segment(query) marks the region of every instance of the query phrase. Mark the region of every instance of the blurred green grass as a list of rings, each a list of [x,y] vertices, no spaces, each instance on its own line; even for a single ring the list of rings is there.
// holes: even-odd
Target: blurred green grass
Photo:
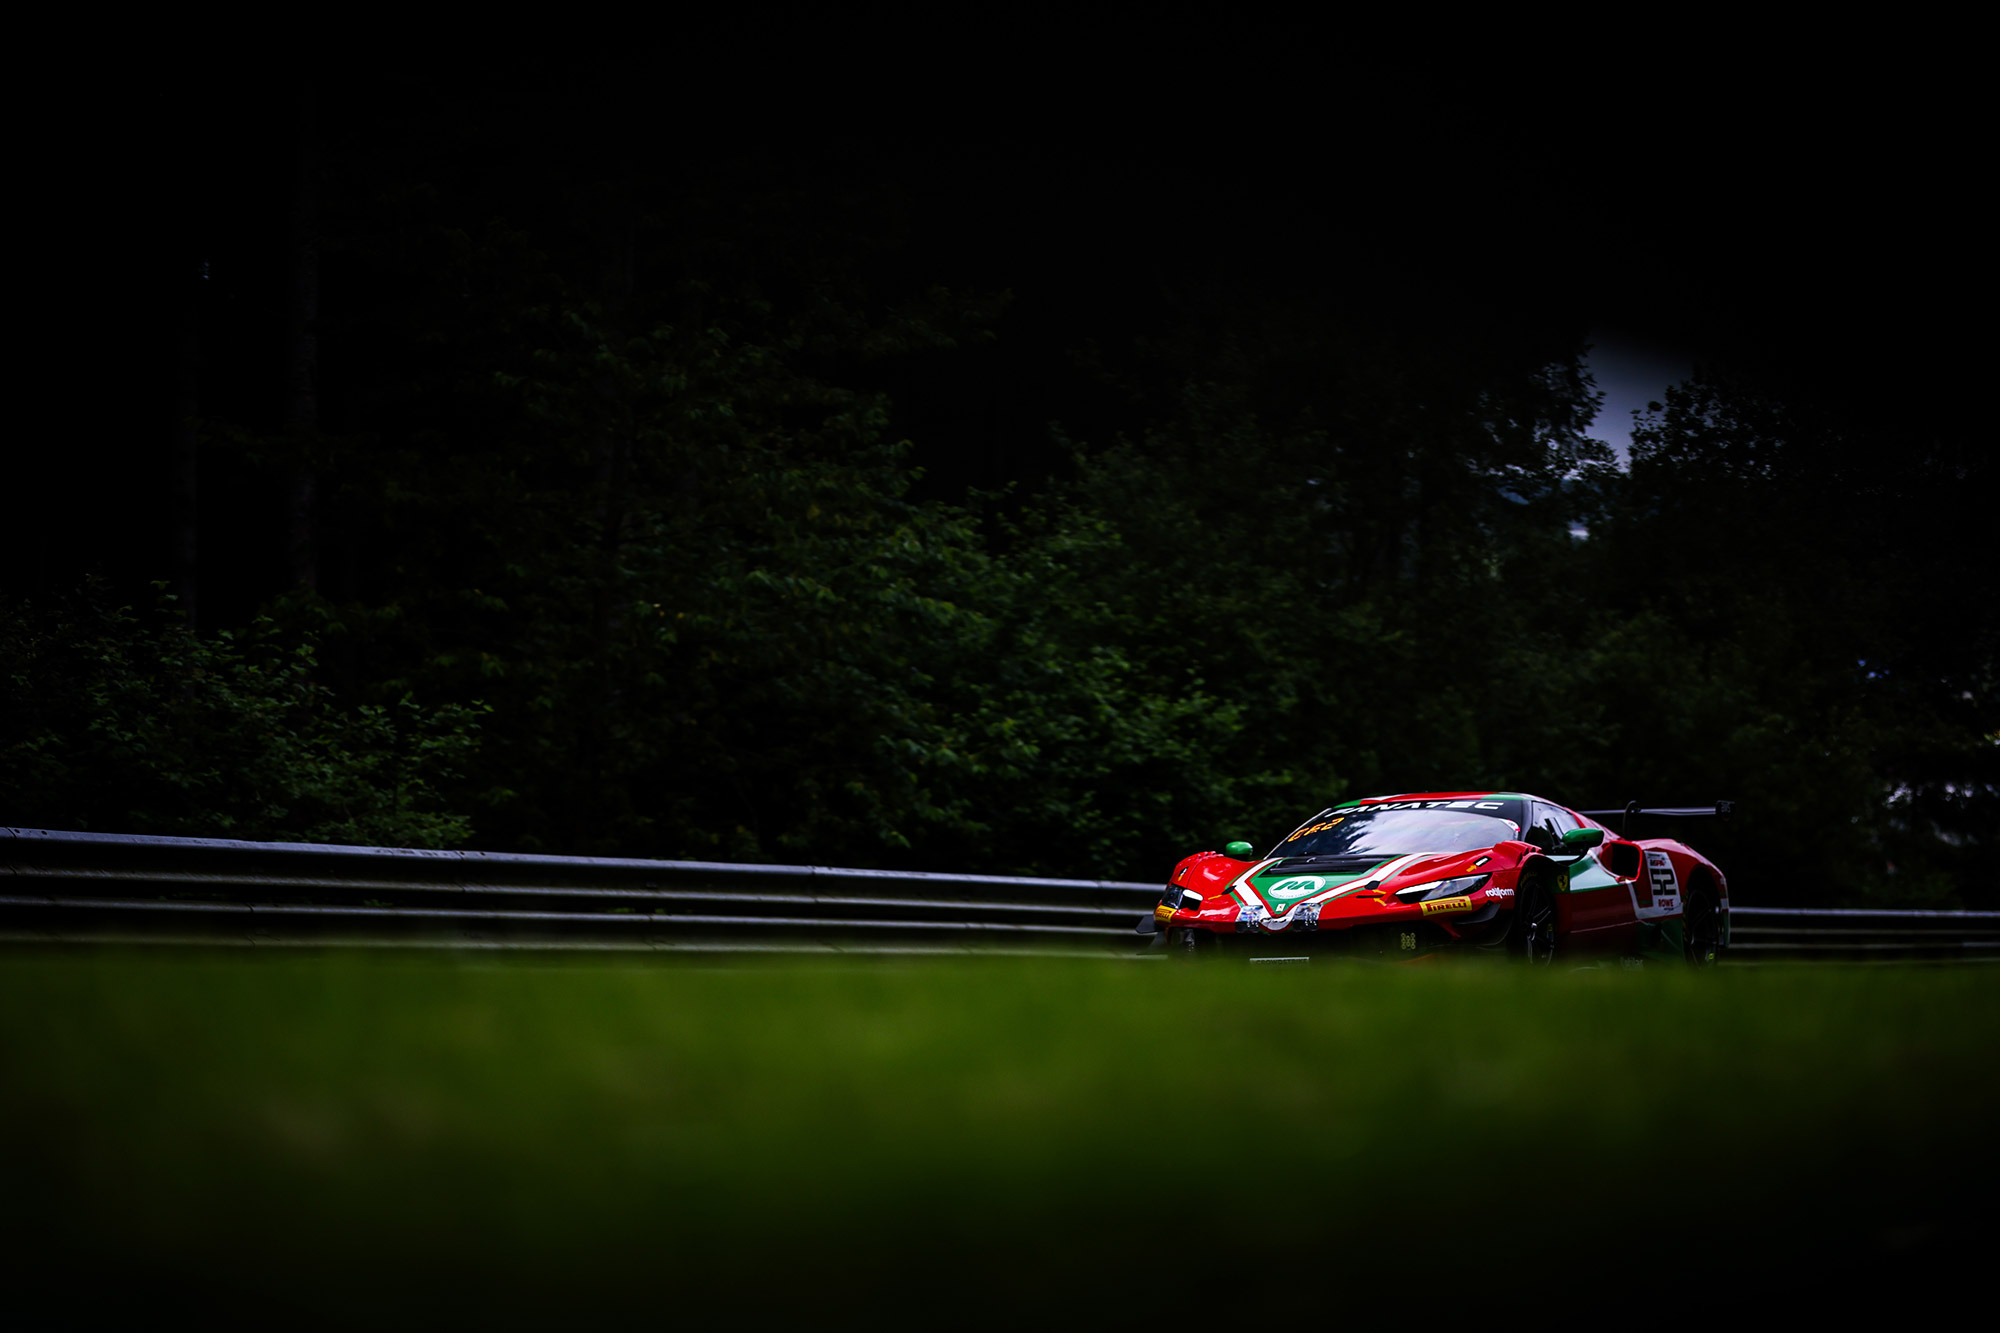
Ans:
[[[1619,1271],[1692,1245],[1711,1255],[1804,1256],[1833,1236],[1886,1264],[1958,1233],[1961,1204],[1991,1190],[1997,1170],[1983,1143],[2000,1117],[2000,970],[1859,968],[1526,972],[1501,966],[1262,968],[996,958],[713,963],[24,951],[0,955],[0,1085],[9,1253],[29,1271],[74,1288],[108,1260],[142,1290],[218,1309],[248,1292],[296,1317],[537,1319],[582,1303],[728,1301],[834,1321],[977,1292],[976,1311],[995,1318],[1047,1299],[1122,1301],[1196,1268],[1208,1290],[1292,1291],[1277,1275],[1318,1266],[1397,1274],[1386,1299],[1461,1252],[1490,1260],[1596,1245]]]

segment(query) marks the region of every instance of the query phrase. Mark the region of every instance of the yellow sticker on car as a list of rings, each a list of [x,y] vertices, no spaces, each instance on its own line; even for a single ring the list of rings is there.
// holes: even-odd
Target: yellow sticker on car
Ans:
[[[1473,905],[1469,897],[1462,896],[1422,902],[1420,906],[1423,915],[1428,916],[1452,912],[1471,910]]]

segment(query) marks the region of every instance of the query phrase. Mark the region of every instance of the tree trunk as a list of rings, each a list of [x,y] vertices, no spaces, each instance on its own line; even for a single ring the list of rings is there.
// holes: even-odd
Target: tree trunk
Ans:
[[[296,452],[288,493],[288,524],[290,575],[294,585],[309,589],[317,587],[317,523],[319,478],[312,451],[318,424],[317,373],[318,245],[314,90],[309,82],[298,91],[297,133],[291,215],[290,280],[284,426]]]
[[[197,628],[198,602],[199,393],[201,297],[208,273],[206,260],[180,278],[184,289],[182,318],[178,336],[177,385],[172,443],[170,565],[173,589],[189,630]]]
[[[600,433],[593,447],[595,507],[602,563],[595,631],[598,660],[608,668],[611,642],[621,625],[616,570],[619,563],[626,506],[625,490],[633,460],[634,445],[624,387],[608,374],[599,382],[609,428]],[[636,218],[629,199],[615,192],[606,206],[599,241],[598,291],[606,337],[620,337],[634,295]],[[615,706],[615,694],[607,675],[605,689],[607,707]]]

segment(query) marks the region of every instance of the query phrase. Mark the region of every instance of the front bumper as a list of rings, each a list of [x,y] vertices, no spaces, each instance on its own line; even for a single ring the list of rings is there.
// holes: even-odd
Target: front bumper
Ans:
[[[1367,955],[1409,955],[1462,944],[1492,944],[1506,935],[1512,895],[1488,897],[1483,893],[1472,899],[1413,904],[1390,903],[1362,912],[1329,913],[1317,904],[1305,904],[1281,914],[1268,914],[1248,907],[1227,918],[1178,911],[1162,919],[1158,928],[1171,932],[1189,930],[1204,932],[1217,946],[1254,953],[1347,953]]]

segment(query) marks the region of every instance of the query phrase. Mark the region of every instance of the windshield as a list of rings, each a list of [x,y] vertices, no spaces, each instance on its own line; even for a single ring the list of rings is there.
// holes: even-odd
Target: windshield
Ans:
[[[1384,803],[1380,805],[1329,810],[1308,821],[1270,852],[1273,857],[1388,857],[1417,853],[1469,852],[1520,836],[1523,803],[1517,799],[1468,799],[1450,801]]]

